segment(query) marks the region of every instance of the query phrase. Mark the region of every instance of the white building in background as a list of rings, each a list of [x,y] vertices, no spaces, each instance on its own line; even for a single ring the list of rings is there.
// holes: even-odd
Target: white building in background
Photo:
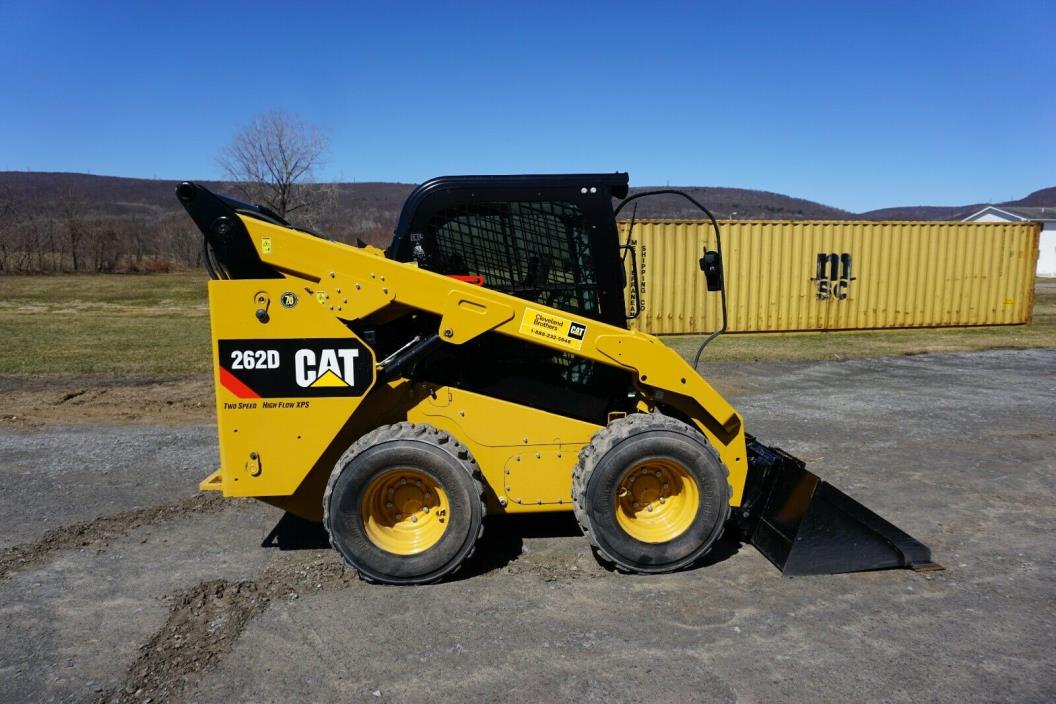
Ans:
[[[988,222],[1003,221],[1007,222],[1034,221],[1042,224],[1039,245],[1039,253],[1036,272],[1037,276],[1056,277],[1056,207],[1045,207],[987,206],[965,218],[964,221]]]

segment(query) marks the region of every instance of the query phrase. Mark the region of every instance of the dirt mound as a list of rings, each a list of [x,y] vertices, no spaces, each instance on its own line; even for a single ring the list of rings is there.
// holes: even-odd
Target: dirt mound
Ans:
[[[247,624],[275,599],[297,600],[301,594],[345,587],[356,580],[354,573],[346,570],[335,553],[322,556],[286,554],[273,561],[256,580],[235,582],[216,580],[201,583],[189,590],[169,597],[170,613],[165,623],[141,649],[140,654],[130,669],[123,685],[102,695],[99,701],[113,703],[163,701],[177,700],[189,684],[191,675],[212,668],[232,649]]]
[[[38,428],[44,426],[102,422],[187,424],[212,422],[215,416],[212,380],[208,374],[182,375],[43,374],[39,375],[0,375],[0,423],[29,428]]]

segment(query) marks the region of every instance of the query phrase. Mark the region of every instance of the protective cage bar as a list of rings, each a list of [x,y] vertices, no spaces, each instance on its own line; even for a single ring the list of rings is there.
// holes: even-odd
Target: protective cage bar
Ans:
[[[583,213],[575,204],[558,201],[526,202],[528,201],[465,204],[442,210],[431,218],[414,252],[422,268],[445,274],[482,275],[486,287],[528,300],[571,312],[591,313],[599,310],[598,284],[594,275],[587,224]]]

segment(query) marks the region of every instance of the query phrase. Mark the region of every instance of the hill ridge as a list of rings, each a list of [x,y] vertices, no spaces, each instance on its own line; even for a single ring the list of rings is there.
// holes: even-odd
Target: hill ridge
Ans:
[[[79,207],[98,215],[136,215],[150,212],[157,215],[181,210],[172,194],[176,180],[56,171],[0,171],[0,206],[5,198],[9,206],[47,207],[74,199]],[[773,219],[958,220],[987,205],[983,203],[947,206],[924,205],[896,206],[855,213],[804,198],[766,190],[713,186],[665,186],[634,186],[632,193],[665,188],[684,190],[703,202],[718,217],[726,219]],[[370,235],[376,228],[390,233],[404,198],[417,184],[404,182],[356,181],[319,184],[337,188],[338,195],[334,220],[359,219],[367,226],[355,228]],[[695,216],[698,212],[691,204],[676,196],[659,196],[639,202],[637,216],[644,218],[683,218]],[[1055,186],[1037,190],[1020,199],[991,204],[1012,207],[1056,207],[1056,190]],[[222,191],[234,192],[234,185],[226,181],[201,180],[202,185]]]

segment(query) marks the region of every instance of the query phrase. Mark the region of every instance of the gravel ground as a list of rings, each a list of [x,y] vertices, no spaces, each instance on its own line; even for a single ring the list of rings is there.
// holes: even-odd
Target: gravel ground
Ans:
[[[136,427],[85,424],[76,426],[29,432],[0,432],[0,470],[4,479],[0,492],[0,547],[40,540],[47,530],[129,509],[144,508],[193,496],[201,479],[218,465],[215,428],[210,426],[160,427]]]
[[[906,571],[785,579],[750,546],[722,543],[708,565],[685,573],[653,577],[623,576],[599,568],[570,518],[508,520],[489,524],[477,558],[452,582],[421,588],[371,587],[349,577],[317,531],[303,530],[289,550],[260,547],[281,514],[259,503],[194,498],[195,482],[216,465],[215,431],[192,414],[158,428],[146,422],[8,425],[0,430],[0,527],[0,702],[43,701],[507,701],[673,701],[1053,701],[1056,691],[1051,654],[1056,641],[1056,507],[1056,417],[1056,350],[1035,350],[796,364],[720,365],[704,372],[744,412],[750,432],[807,460],[813,470],[929,545],[947,571],[927,574]]]

